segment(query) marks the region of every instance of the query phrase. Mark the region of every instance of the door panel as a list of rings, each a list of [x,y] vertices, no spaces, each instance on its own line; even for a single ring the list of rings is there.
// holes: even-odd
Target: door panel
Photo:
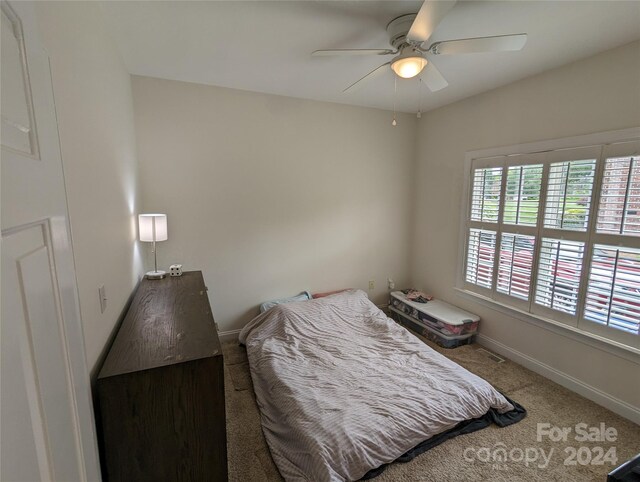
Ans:
[[[1,30],[2,68],[1,75],[2,93],[1,102],[2,108],[1,133],[2,145],[26,155],[36,157],[38,153],[31,94],[28,76],[28,70],[22,32],[21,22],[13,10],[9,8],[2,8]]]
[[[48,314],[56,312],[51,288],[45,285],[51,278],[48,249],[43,240],[42,226],[35,225],[3,236],[2,271],[3,309],[14,314],[10,323],[3,322],[1,331],[2,341],[2,392],[12,394],[2,400],[3,441],[11,436],[12,444],[3,443],[2,458],[3,480],[55,480],[50,448],[46,430],[43,394],[40,386],[50,374],[36,369],[36,356],[43,357],[38,351],[45,340],[34,340],[34,336],[49,335],[54,324]],[[32,427],[33,437],[14,437],[23,427]],[[45,348],[44,353],[51,351]]]
[[[2,111],[1,173],[2,293],[0,395],[0,481],[79,481],[100,479],[91,397],[77,297],[64,182],[48,59],[39,42],[33,3],[0,1],[2,9],[1,88]]]

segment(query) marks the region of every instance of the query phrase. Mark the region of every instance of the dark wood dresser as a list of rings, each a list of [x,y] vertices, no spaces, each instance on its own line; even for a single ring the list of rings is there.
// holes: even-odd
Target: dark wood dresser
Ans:
[[[226,427],[222,352],[201,271],[195,271],[159,280],[142,280],[98,376],[97,385],[103,437],[104,459],[108,481],[227,481]]]

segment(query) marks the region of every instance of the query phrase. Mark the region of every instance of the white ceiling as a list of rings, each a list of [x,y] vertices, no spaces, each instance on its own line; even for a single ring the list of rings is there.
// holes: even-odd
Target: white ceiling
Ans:
[[[200,83],[273,94],[387,109],[408,112],[425,111],[630,42],[640,37],[640,1],[602,1],[480,1],[458,2],[436,30],[432,41],[526,32],[529,40],[522,51],[435,57],[436,65],[451,85],[433,94],[416,79],[398,79],[394,96],[394,76],[391,70],[351,94],[343,94],[342,90],[391,57],[310,57],[313,50],[336,48],[389,48],[385,26],[398,15],[418,12],[422,1],[217,1],[201,2],[179,1],[159,2],[137,1],[113,1],[102,3],[127,67],[133,74]]]

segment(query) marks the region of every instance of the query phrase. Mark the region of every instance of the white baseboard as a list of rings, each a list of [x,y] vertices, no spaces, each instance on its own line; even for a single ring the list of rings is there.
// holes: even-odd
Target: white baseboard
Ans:
[[[543,376],[574,392],[588,399],[637,424],[640,424],[640,408],[633,406],[571,376],[527,355],[509,347],[506,345],[482,334],[478,334],[476,337],[478,343]]]
[[[232,341],[238,341],[238,337],[241,330],[237,329],[238,330],[223,331],[219,331],[218,334],[221,343]]]

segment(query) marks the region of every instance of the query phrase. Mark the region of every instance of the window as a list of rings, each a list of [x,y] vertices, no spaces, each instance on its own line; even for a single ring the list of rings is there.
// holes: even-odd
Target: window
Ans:
[[[636,348],[640,348],[640,140],[548,150],[526,154],[504,150],[504,156],[471,158],[462,282],[464,288],[543,319],[564,323],[581,331],[597,335]]]

